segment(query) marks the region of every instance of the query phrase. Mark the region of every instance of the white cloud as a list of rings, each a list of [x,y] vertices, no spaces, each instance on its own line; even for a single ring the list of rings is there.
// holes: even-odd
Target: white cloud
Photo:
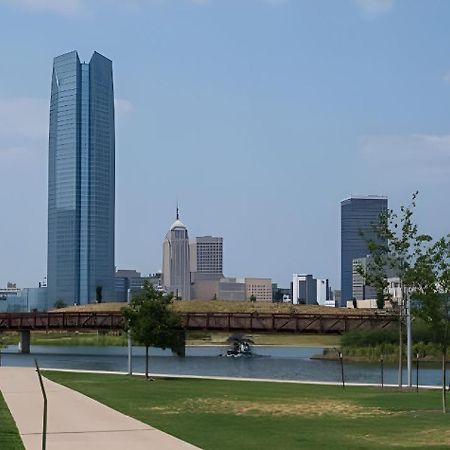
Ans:
[[[405,136],[367,136],[362,138],[360,151],[363,158],[380,176],[416,179],[428,181],[437,181],[448,178],[450,174],[450,135],[420,135],[414,134]]]
[[[47,137],[48,132],[49,105],[48,100],[41,98],[19,97],[18,98],[0,99],[0,135],[5,136],[18,136],[28,139]]]
[[[445,82],[450,83],[450,70],[448,71],[444,74],[443,79]]]
[[[121,117],[129,113],[134,109],[132,104],[129,100],[121,98],[115,98],[114,102],[115,106],[115,112],[117,117]]]
[[[2,0],[11,5],[27,11],[49,11],[60,14],[67,15],[75,15],[80,13],[83,9],[83,4],[82,0]]]
[[[184,1],[199,6],[207,5],[219,0],[96,0],[96,2],[89,0],[0,0],[9,5],[29,12],[38,11],[45,11],[68,16],[73,16],[85,13],[92,13],[96,11],[99,4],[103,3],[110,7],[115,7],[124,10],[135,11],[146,5],[160,5],[175,1]],[[255,0],[274,6],[278,6],[288,2],[290,0]]]
[[[45,155],[48,143],[48,129],[49,109],[48,100],[41,98],[20,97],[16,98],[0,99],[0,165],[9,162],[11,163],[20,160],[27,161],[31,157],[39,155],[39,158]]]
[[[374,16],[386,13],[392,9],[394,4],[394,0],[353,0],[353,2],[365,15],[370,16]]]

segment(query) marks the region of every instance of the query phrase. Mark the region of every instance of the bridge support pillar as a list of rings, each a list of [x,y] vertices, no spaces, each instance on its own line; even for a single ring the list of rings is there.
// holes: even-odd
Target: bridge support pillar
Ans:
[[[25,354],[29,354],[30,352],[30,330],[20,330],[19,332],[20,336],[19,347],[19,352]]]

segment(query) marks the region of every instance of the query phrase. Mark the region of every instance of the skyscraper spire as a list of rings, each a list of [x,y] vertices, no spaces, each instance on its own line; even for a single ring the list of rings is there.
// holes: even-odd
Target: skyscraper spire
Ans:
[[[163,278],[162,283],[167,292],[171,292],[178,297],[188,300],[190,299],[190,263],[189,242],[188,231],[184,224],[179,219],[179,210],[177,201],[176,214],[176,219],[167,234],[163,243]]]

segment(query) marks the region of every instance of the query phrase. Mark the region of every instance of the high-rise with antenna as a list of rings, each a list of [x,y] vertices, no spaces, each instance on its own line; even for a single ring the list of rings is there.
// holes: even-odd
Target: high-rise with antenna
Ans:
[[[190,265],[189,238],[187,229],[180,219],[179,209],[177,204],[175,221],[166,235],[163,244],[163,262],[162,283],[164,288],[175,296],[188,301],[191,297],[190,287],[191,283],[190,276]]]

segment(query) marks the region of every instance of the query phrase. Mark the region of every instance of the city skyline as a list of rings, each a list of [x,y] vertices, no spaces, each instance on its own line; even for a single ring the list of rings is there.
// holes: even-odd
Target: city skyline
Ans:
[[[150,273],[161,270],[160,244],[177,195],[183,204],[185,221],[197,235],[222,235],[228,244],[223,263],[229,274],[252,274],[269,277],[286,287],[293,273],[303,271],[328,277],[332,286],[339,287],[339,201],[351,194],[387,195],[393,208],[408,202],[412,192],[419,190],[417,220],[426,232],[436,236],[445,234],[450,212],[439,208],[439,197],[449,188],[450,108],[450,33],[447,24],[450,6],[441,2],[389,1],[390,8],[370,9],[366,4],[378,2],[214,1],[198,4],[188,1],[136,2],[133,8],[76,0],[69,9],[66,2],[4,2],[0,7],[3,23],[0,32],[3,54],[8,55],[0,87],[0,201],[4,210],[0,247],[5,257],[0,263],[0,286],[15,280],[20,287],[33,286],[45,276],[47,220],[47,162],[49,70],[53,56],[78,47],[82,61],[96,49],[115,61],[117,125],[117,202],[116,265]],[[297,238],[289,239],[293,229]],[[25,250],[18,251],[18,241]]]

